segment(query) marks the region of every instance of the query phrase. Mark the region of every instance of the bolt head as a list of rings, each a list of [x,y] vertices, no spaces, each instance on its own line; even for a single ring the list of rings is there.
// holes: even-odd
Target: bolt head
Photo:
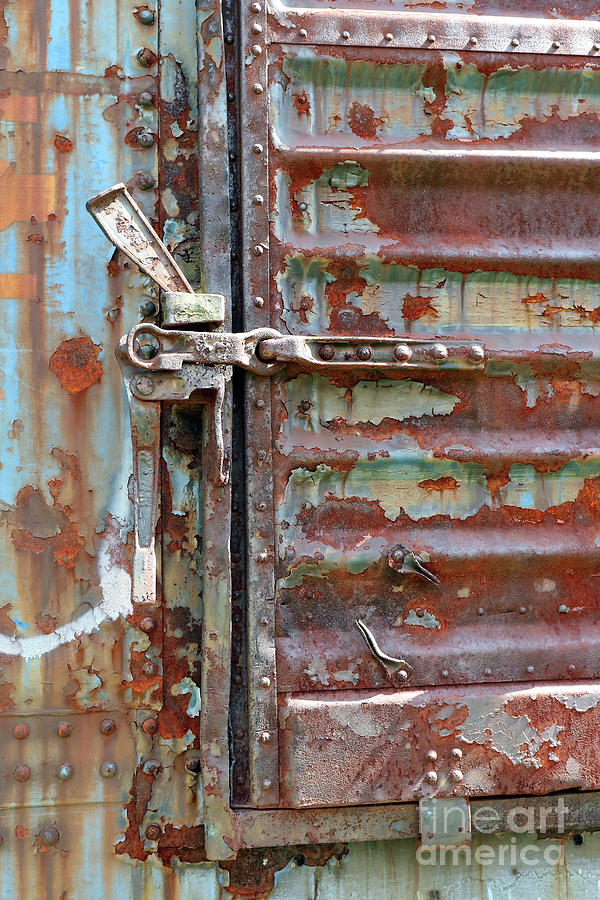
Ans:
[[[392,41],[393,39],[393,34],[391,33],[386,33],[384,36],[386,41]]]
[[[443,669],[441,673],[442,677],[445,678],[449,677],[449,672],[447,669]]]
[[[558,613],[560,614],[564,614],[568,613],[568,608],[566,604],[560,604],[558,608]]]
[[[270,790],[272,786],[272,783],[270,779],[266,778],[262,780],[262,786],[264,790]]]
[[[253,34],[261,34],[263,30],[262,26],[260,23],[256,22],[252,24],[251,30]]]
[[[436,784],[438,780],[438,776],[436,772],[434,771],[430,771],[426,773],[425,779],[427,783],[432,784]]]
[[[162,770],[162,766],[159,760],[153,759],[149,759],[144,762],[142,768],[143,773],[155,776]]]
[[[148,48],[143,47],[139,49],[136,54],[137,59],[139,64],[143,67],[147,68],[153,65],[156,60],[155,54]]]
[[[261,677],[260,682],[260,686],[265,689],[269,688],[271,684],[271,682],[270,678],[265,676],[266,677]]]
[[[271,734],[267,731],[265,731],[261,733],[260,738],[261,743],[266,744],[270,742],[271,740]]]
[[[484,670],[484,675],[488,677],[492,675],[492,672],[490,668],[486,667]]]
[[[436,39],[434,34],[429,34],[427,37],[427,42],[430,43],[434,43]]]
[[[519,609],[519,613],[522,615],[526,614],[527,610],[525,606],[521,606]]]
[[[137,181],[139,188],[143,191],[149,191],[153,189],[156,185],[155,179],[151,175],[146,173],[143,173],[138,176]]]
[[[477,45],[478,42],[478,38],[474,36],[471,36],[469,40],[469,44],[470,44],[473,46]]]
[[[451,771],[450,775],[452,782],[457,783],[462,782],[464,775],[459,769],[455,769]]]
[[[158,722],[156,717],[152,716],[143,720],[141,727],[142,731],[147,734],[155,734],[158,729]]]
[[[259,143],[255,143],[252,148],[253,152],[258,155],[262,154],[263,150],[263,145]]]
[[[262,11],[262,7],[260,2],[252,2],[250,8],[253,13],[259,13]]]
[[[263,246],[261,245],[256,245],[253,249],[253,255],[259,257],[263,255],[265,251]]]
[[[260,56],[262,52],[262,47],[259,45],[253,45],[251,49],[251,53],[256,57]]]
[[[483,361],[485,357],[485,353],[484,348],[478,345],[474,345],[469,348],[468,355],[469,359],[474,362],[479,362]]]
[[[303,28],[301,28],[298,33],[300,38],[304,39],[305,38],[307,37],[307,30]]]
[[[448,358],[448,351],[446,347],[442,344],[436,343],[431,348],[431,356],[434,360],[438,361],[442,361]]]
[[[430,761],[436,761],[438,757],[438,755],[436,751],[432,749],[429,749],[426,754],[426,758]]]
[[[560,46],[560,42],[556,40],[552,42],[552,48],[554,49],[558,49]]]
[[[335,350],[333,346],[329,344],[324,344],[320,346],[318,353],[321,359],[328,361],[333,359],[335,355]]]
[[[201,767],[199,758],[194,757],[190,757],[192,758],[187,759],[185,763],[185,768],[188,772],[193,773],[198,773]]]
[[[116,730],[116,724],[114,720],[109,718],[105,718],[100,722],[99,727],[100,733],[106,736],[112,735]]]
[[[142,619],[140,623],[140,628],[144,633],[148,633],[152,631],[156,626],[156,622],[154,618],[147,616]]]
[[[161,827],[157,824],[153,823],[153,824],[148,825],[145,831],[145,837],[150,841],[157,841],[160,837],[162,833]]]
[[[477,615],[479,616],[483,616],[484,614],[484,609],[481,607],[480,606],[477,610]]]
[[[401,362],[405,362],[409,360],[412,356],[412,352],[409,346],[405,344],[398,344],[394,349],[394,355],[395,359]]]
[[[63,738],[67,738],[72,734],[73,728],[72,724],[63,722],[57,726],[57,733],[58,737]]]
[[[268,617],[264,616],[262,616],[259,621],[259,624],[263,627],[265,627],[269,625],[269,621]]]
[[[142,317],[147,317],[156,315],[157,311],[156,304],[151,300],[145,300],[139,305],[140,313]]]
[[[348,32],[350,31],[344,30],[341,35],[341,36],[344,40],[348,40],[350,37],[350,33]]]
[[[519,39],[515,37],[511,41],[511,46],[516,47],[518,47],[520,43]]]
[[[151,92],[147,91],[142,91],[139,96],[138,99],[139,104],[144,107],[149,107],[153,105],[153,96]]]
[[[262,399],[257,399],[255,403],[256,408],[260,409],[264,409],[265,407],[265,401]]]
[[[49,847],[57,844],[60,838],[60,831],[53,825],[49,824],[43,826],[38,835],[39,841],[45,846]]]
[[[148,26],[153,25],[155,18],[155,14],[153,10],[149,9],[141,9],[138,14],[138,18],[141,24]]]
[[[533,674],[534,672],[534,666],[532,665],[528,665],[527,667],[527,671],[529,674]]]
[[[362,361],[366,361],[370,359],[372,355],[372,349],[365,345],[359,345],[356,350],[356,355],[358,360]]]
[[[406,670],[400,669],[397,674],[398,678],[402,681],[406,681],[408,678],[408,673]]]
[[[65,781],[71,778],[73,774],[74,770],[73,765],[67,762],[68,763],[63,763],[58,766],[55,773],[57,778],[60,780]]]
[[[259,83],[255,83],[252,88],[253,92],[258,95],[262,94],[264,89],[262,85]]]
[[[29,726],[24,723],[16,723],[12,730],[13,737],[18,740],[22,740],[27,738],[29,734]]]
[[[151,660],[147,660],[142,666],[142,673],[147,677],[153,677],[156,673],[156,666]]]
[[[14,770],[14,778],[19,782],[25,782],[29,780],[31,776],[31,772],[29,767],[25,765],[18,765]]]
[[[574,674],[576,670],[576,668],[574,664],[570,664],[568,667],[568,670],[569,674]]]
[[[451,754],[452,758],[457,759],[461,759],[463,756],[463,751],[459,748],[454,748],[451,750]]]
[[[105,761],[101,763],[99,770],[101,777],[106,778],[111,778],[115,776],[117,771],[117,768],[115,763],[111,761]]]

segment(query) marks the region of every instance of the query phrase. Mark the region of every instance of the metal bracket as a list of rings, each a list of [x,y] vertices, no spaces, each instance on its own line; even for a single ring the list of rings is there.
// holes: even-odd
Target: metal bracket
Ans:
[[[419,827],[421,842],[421,846],[431,849],[468,847],[471,840],[471,812],[468,798],[458,797],[450,798],[424,798],[419,801]]]

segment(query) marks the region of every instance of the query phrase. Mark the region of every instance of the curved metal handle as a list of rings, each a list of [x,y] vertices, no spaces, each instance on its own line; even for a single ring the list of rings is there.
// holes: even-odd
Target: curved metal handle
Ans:
[[[421,557],[403,544],[396,544],[387,554],[387,562],[389,567],[399,573],[416,575],[431,583],[440,584],[439,579],[424,566]]]
[[[412,670],[412,666],[403,659],[395,658],[388,655],[383,652],[377,643],[372,633],[362,620],[359,619],[355,621],[355,625],[365,641],[369,650],[382,666],[385,669],[387,676],[396,675],[403,680],[406,680]]]

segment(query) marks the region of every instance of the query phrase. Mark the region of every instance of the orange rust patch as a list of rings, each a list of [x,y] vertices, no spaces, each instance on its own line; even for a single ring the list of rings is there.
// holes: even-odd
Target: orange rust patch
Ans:
[[[436,479],[427,479],[418,483],[418,486],[423,489],[430,492],[436,491],[453,490],[459,486],[455,478],[451,476],[442,476]]]
[[[72,142],[68,137],[63,135],[57,134],[54,139],[54,145],[57,150],[62,153],[66,153],[71,152],[73,146]]]
[[[310,114],[310,102],[304,90],[302,93],[296,94],[293,95],[294,103],[299,116],[305,115],[308,117]]]
[[[102,365],[98,360],[98,356],[102,348],[94,344],[89,337],[81,337],[63,341],[51,356],[49,363],[49,368],[56,376],[64,389],[73,394],[83,391],[100,379],[103,373]]]
[[[376,117],[372,108],[366,104],[362,104],[354,102],[349,111],[349,126],[355,135],[368,139],[377,139],[377,129],[382,123],[382,119]]]
[[[402,314],[404,319],[410,321],[417,320],[428,314],[437,318],[439,314],[436,308],[431,305],[432,297],[413,296],[408,294],[403,298]]]
[[[544,294],[537,292],[539,293],[522,298],[521,302],[525,304],[550,303],[550,300]]]

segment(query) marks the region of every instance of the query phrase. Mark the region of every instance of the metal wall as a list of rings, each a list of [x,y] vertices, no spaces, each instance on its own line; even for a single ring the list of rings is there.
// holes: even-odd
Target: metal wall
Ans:
[[[517,852],[530,838],[495,836],[517,849],[514,864],[437,867],[416,866],[414,841],[250,851],[223,865],[203,863],[197,797],[198,650],[201,619],[198,423],[193,414],[173,409],[165,425],[162,489],[163,534],[161,583],[169,586],[160,609],[130,608],[131,511],[128,490],[131,467],[128,413],[112,349],[120,335],[151,310],[152,288],[131,266],[114,257],[85,212],[85,199],[121,178],[156,223],[194,285],[202,284],[199,243],[208,228],[198,209],[197,23],[200,33],[200,72],[208,58],[219,72],[223,46],[204,28],[212,9],[196,11],[190,0],[162,0],[159,25],[148,3],[18,0],[4,4],[1,20],[0,119],[0,310],[4,360],[0,373],[0,432],[4,437],[0,483],[1,552],[0,695],[0,895],[4,897],[76,898],[169,897],[390,898],[541,897],[600,896],[596,835],[546,842],[563,848],[557,862],[524,863]],[[480,85],[472,72],[464,72],[464,95],[479,97]],[[577,310],[563,309],[551,313],[587,323],[590,319]],[[357,111],[355,125],[363,130],[378,127]],[[291,60],[290,76],[301,84],[302,66]],[[300,90],[296,129],[306,123]],[[546,307],[514,307],[530,318]],[[592,82],[585,114],[595,115]],[[457,111],[455,129],[474,119]],[[586,283],[581,281],[581,308],[586,310]],[[282,93],[281,122],[290,116]],[[388,127],[403,128],[400,113]],[[203,139],[212,129],[201,117]],[[297,317],[292,296],[288,314]]]

